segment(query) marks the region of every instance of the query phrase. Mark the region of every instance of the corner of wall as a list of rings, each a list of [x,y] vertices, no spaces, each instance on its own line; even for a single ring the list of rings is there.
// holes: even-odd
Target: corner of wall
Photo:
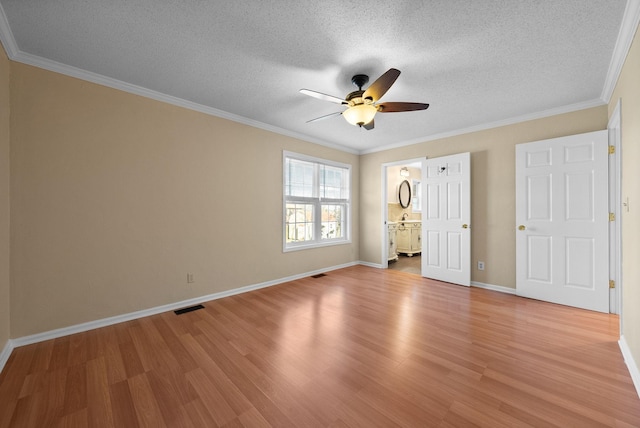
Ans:
[[[14,344],[12,340],[8,339],[4,347],[0,353],[0,372],[1,374],[14,348]]]
[[[10,338],[10,217],[10,61],[3,48],[0,48],[0,351],[0,372],[8,359],[13,347]]]
[[[640,397],[640,370],[631,352],[623,334],[618,343],[624,358],[624,360],[628,368],[638,396]]]

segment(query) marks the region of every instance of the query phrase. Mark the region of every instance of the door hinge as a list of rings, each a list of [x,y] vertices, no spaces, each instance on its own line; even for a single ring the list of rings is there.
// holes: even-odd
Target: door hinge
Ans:
[[[609,146],[608,150],[609,154],[615,154],[615,146],[613,145],[609,145]]]
[[[615,281],[613,280],[609,280],[609,288],[611,289],[615,289]]]
[[[611,222],[615,221],[615,213],[609,213],[609,221]]]

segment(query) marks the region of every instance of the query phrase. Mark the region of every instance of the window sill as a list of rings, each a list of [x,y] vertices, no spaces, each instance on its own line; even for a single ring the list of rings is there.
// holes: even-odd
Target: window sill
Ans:
[[[289,252],[318,248],[341,245],[350,244],[353,242],[349,239],[343,239],[339,240],[334,240],[318,243],[317,242],[311,243],[289,244],[287,247],[286,243],[283,251],[284,253]]]

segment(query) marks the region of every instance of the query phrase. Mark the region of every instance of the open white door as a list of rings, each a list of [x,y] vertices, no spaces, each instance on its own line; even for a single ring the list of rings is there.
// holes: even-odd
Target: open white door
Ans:
[[[422,276],[466,286],[470,285],[470,153],[462,153],[454,155],[430,159],[423,162],[423,187],[422,197],[424,201],[422,219]]]
[[[521,296],[604,312],[609,312],[608,193],[608,139],[607,130],[517,145],[516,150],[516,250],[516,293]]]

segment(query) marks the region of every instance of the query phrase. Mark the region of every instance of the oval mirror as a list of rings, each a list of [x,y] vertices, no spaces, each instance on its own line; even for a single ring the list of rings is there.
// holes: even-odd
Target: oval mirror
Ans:
[[[405,179],[400,185],[398,194],[399,202],[402,208],[407,208],[411,201],[411,187],[410,183]]]

